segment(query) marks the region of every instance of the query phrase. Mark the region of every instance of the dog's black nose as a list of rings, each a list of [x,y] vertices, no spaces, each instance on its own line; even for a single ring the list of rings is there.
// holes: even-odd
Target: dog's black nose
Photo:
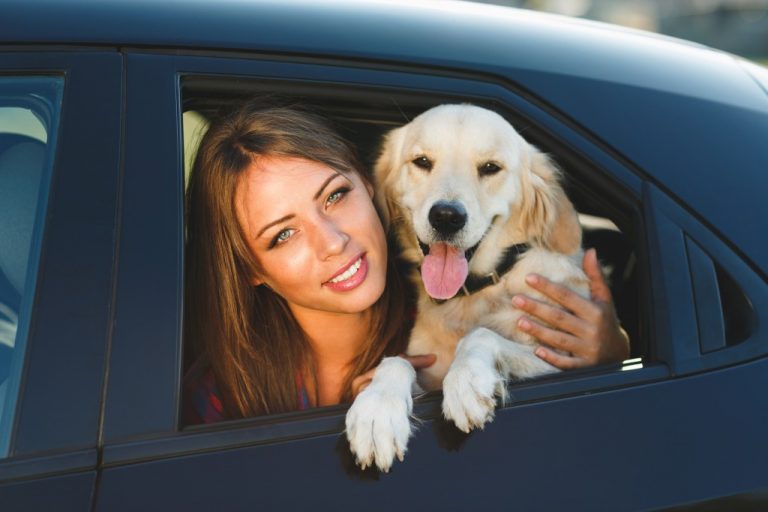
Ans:
[[[460,204],[456,203],[438,202],[433,205],[428,214],[428,219],[431,225],[440,235],[445,236],[451,235],[458,231],[466,224],[467,216],[466,212]]]

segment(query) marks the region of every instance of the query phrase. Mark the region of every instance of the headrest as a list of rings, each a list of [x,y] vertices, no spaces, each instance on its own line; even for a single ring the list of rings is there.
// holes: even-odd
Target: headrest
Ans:
[[[38,203],[38,197],[45,156],[45,145],[33,139],[29,139],[10,146],[0,154],[0,270],[20,295],[24,287],[35,219]]]

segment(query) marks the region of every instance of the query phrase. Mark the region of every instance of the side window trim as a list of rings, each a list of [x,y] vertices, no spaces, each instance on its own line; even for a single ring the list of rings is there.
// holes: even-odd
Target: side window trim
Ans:
[[[667,341],[657,346],[659,359],[668,364],[676,376],[737,364],[768,354],[768,345],[765,341],[765,320],[759,317],[760,312],[768,311],[768,289],[764,280],[738,255],[725,243],[653,184],[645,183],[645,190],[647,222],[649,226],[649,247],[653,268],[653,289],[657,339]],[[720,298],[716,265],[720,266],[744,292],[754,315],[747,338],[732,346],[728,346],[724,337],[723,305]]]
[[[725,329],[715,267],[713,262],[700,246],[690,238],[686,236],[685,240],[691,272],[699,331],[699,341],[701,353],[705,353],[720,349],[725,347]]]

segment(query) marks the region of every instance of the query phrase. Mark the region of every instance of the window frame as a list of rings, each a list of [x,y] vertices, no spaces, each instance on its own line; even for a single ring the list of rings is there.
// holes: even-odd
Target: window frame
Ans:
[[[181,338],[183,258],[183,205],[184,143],[181,131],[182,81],[191,76],[262,81],[268,90],[291,84],[297,93],[305,88],[325,88],[327,93],[386,94],[417,95],[477,101],[528,121],[528,130],[538,130],[537,138],[563,145],[559,153],[569,155],[568,165],[609,178],[613,184],[639,205],[642,192],[642,179],[618,158],[574,124],[509,83],[494,77],[422,68],[394,67],[372,64],[266,56],[182,55],[131,49],[127,56],[127,127],[126,170],[121,241],[117,323],[113,345],[104,429],[104,463],[109,466],[251,444],[270,443],[342,432],[345,405],[189,428],[179,431],[182,342]],[[568,377],[514,385],[515,405],[550,400],[574,394],[593,393],[666,378],[668,371],[664,365],[652,364],[644,368],[628,372],[594,369],[571,373]],[[438,393],[417,401],[416,412],[420,417],[433,418],[440,416]],[[148,194],[130,183],[151,177],[178,196],[169,200],[167,194]],[[140,287],[148,281],[141,273],[151,274],[156,295],[148,300]],[[138,249],[139,242],[146,247],[142,255]]]

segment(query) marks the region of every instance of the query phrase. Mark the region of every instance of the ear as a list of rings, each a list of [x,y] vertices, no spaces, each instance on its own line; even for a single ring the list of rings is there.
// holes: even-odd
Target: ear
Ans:
[[[531,145],[530,167],[522,172],[522,207],[521,220],[523,228],[529,239],[535,240],[547,249],[566,254],[572,254],[581,248],[581,229],[576,211],[564,191],[559,181],[561,173],[549,157]]]
[[[401,151],[404,134],[404,126],[390,131],[384,138],[381,147],[379,157],[374,167],[374,178],[376,194],[374,198],[384,229],[388,231],[391,223],[399,217],[399,208],[393,198],[392,190],[398,177],[399,164],[397,156]]]

